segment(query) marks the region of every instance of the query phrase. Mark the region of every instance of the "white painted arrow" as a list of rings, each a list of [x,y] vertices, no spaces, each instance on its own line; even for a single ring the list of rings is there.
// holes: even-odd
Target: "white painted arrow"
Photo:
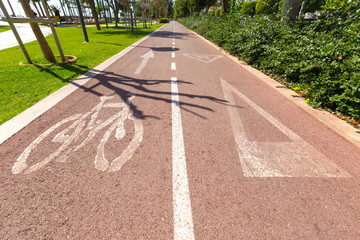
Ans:
[[[146,65],[149,59],[150,58],[154,58],[154,55],[152,50],[151,50],[142,56],[140,57],[144,59],[142,60],[141,64],[138,67],[134,73],[135,74],[140,74],[143,69]]]
[[[247,177],[295,177],[348,178],[352,176],[302,138],[285,125],[256,104],[242,93],[220,77],[220,81],[224,92],[224,97],[229,103],[227,107],[235,140],[238,146],[238,152],[244,176]],[[258,142],[248,140],[242,120],[236,105],[235,97],[239,98],[289,138],[285,141],[265,142]]]

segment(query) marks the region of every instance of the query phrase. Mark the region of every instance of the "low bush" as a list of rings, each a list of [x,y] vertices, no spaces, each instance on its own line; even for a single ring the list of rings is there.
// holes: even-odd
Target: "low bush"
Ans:
[[[360,119],[360,36],[358,32],[360,28],[360,11],[355,8],[349,8],[346,13],[334,12],[330,10],[323,11],[319,20],[311,22],[300,21],[296,22],[282,21],[280,17],[274,16],[256,16],[251,18],[243,15],[238,15],[230,17],[224,17],[214,21],[210,18],[189,18],[179,20],[185,25],[217,44],[224,49],[257,68],[286,81],[289,86],[297,89],[306,97],[313,107],[322,107],[328,110],[340,112],[356,119]]]
[[[207,15],[212,17],[215,16],[215,11],[208,11]]]
[[[160,23],[169,23],[169,19],[167,18],[161,18],[160,21]]]
[[[248,2],[245,2],[243,3],[241,8],[240,13],[244,15],[248,15],[252,16],[255,15],[256,1],[252,1]]]
[[[322,9],[322,8],[325,4],[325,2],[326,0],[300,0],[299,3],[299,7],[301,7],[304,1],[305,1],[303,12],[305,13],[308,12],[315,12]],[[282,11],[284,4],[284,0],[280,0],[278,5],[279,11],[279,12],[283,12]],[[335,1],[334,0],[331,0],[331,1]],[[339,0],[335,0],[336,1],[338,1]],[[344,0],[340,0],[342,1]]]
[[[222,14],[222,10],[220,9],[216,9],[215,13],[215,17],[220,17]]]
[[[277,4],[278,0],[258,0],[256,3],[256,5],[255,10],[256,14],[272,14],[277,12],[278,10]]]

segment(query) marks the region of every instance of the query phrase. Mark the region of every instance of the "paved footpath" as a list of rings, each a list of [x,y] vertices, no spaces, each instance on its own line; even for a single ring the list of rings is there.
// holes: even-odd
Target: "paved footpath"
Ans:
[[[36,40],[36,38],[30,26],[30,24],[26,23],[16,23],[14,24],[23,43],[27,43]],[[15,36],[11,30],[3,32],[0,33],[0,50],[1,50],[13,47],[19,45],[15,37]],[[51,34],[51,30],[50,27],[39,25],[41,30],[45,37]],[[0,20],[0,25],[8,25],[8,23],[1,21]]]
[[[0,145],[0,237],[6,239],[245,239],[357,239],[360,235],[360,149],[260,79],[257,75],[236,63],[177,22],[168,24],[71,94]]]

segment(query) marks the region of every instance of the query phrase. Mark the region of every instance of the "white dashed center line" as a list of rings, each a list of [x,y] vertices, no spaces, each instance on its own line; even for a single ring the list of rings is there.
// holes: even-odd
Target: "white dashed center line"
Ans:
[[[174,240],[195,240],[194,231],[189,187],[187,173],[186,160],[182,125],[179,95],[178,86],[176,77],[171,77],[172,122],[172,168],[173,196]],[[171,62],[171,69],[176,71],[176,66],[175,62]],[[175,58],[175,52],[172,52],[171,58]],[[175,30],[173,24],[173,33],[175,36]],[[172,46],[173,50],[176,48]],[[173,45],[175,45],[174,41]]]

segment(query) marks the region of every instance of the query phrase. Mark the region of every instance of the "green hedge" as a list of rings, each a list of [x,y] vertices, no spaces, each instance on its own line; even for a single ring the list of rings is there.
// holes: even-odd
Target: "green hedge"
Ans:
[[[169,19],[167,18],[161,18],[160,21],[160,23],[169,23]]]
[[[257,3],[256,1],[251,1],[249,2],[244,2],[241,7],[240,13],[244,15],[248,15],[252,16],[255,15],[255,10]]]
[[[314,12],[322,9],[323,6],[325,6],[325,1],[327,0],[306,0],[304,7],[304,13],[309,12]],[[282,11],[284,4],[284,0],[280,0],[278,7],[279,8],[279,12],[283,12]],[[304,1],[305,0],[300,0],[299,3],[299,9]],[[333,1],[340,1],[338,0],[330,0]],[[347,1],[345,0],[339,0],[342,1]]]
[[[278,0],[258,0],[256,4],[255,10],[256,14],[272,14],[277,12],[277,4]]]
[[[222,10],[220,9],[216,9],[215,13],[215,17],[219,17],[222,16]]]
[[[275,18],[256,16],[251,18],[241,15],[230,17],[225,17],[215,21],[209,18],[189,18],[179,20],[185,25],[217,44],[227,51],[259,69],[264,70],[268,73],[276,75],[301,92],[314,107],[322,107],[331,111],[341,112],[356,119],[360,119],[360,39],[358,31],[360,27],[360,10],[347,15],[351,17],[340,19],[338,13],[334,15],[330,12],[324,12],[320,20],[313,22],[294,22],[282,21],[280,17]]]

